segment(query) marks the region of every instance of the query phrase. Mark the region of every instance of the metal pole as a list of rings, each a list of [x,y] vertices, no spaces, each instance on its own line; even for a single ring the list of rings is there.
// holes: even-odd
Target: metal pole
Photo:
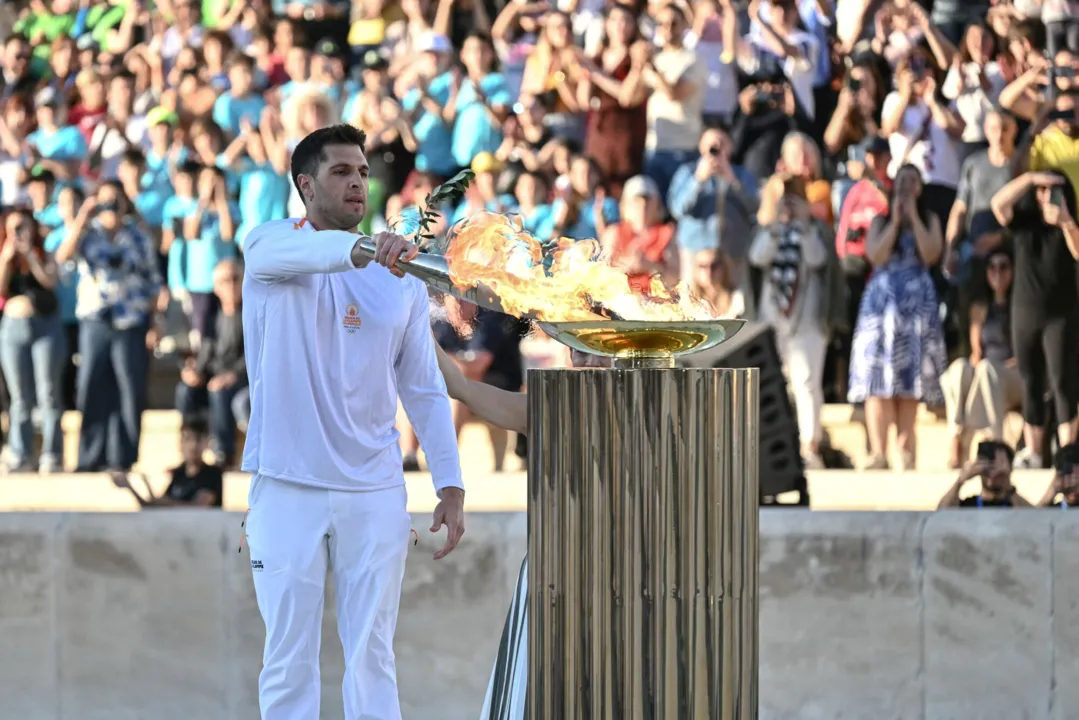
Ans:
[[[757,370],[643,368],[603,370],[536,370],[529,372],[529,669],[528,717],[532,720],[750,720],[757,718],[758,620],[758,481]]]

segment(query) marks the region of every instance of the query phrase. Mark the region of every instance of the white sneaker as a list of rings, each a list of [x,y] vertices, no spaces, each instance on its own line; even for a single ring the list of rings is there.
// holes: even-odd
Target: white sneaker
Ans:
[[[1013,469],[1043,469],[1043,460],[1040,454],[1035,453],[1030,447],[1024,447],[1015,454],[1013,465]]]

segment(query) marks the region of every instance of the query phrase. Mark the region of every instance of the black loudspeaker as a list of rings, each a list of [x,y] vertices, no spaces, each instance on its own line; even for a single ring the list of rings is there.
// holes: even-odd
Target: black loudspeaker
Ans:
[[[798,506],[809,506],[809,494],[801,455],[797,423],[778,352],[774,332],[767,324],[747,323],[734,337],[711,350],[687,357],[688,363],[697,366],[739,369],[756,367],[759,371],[759,416],[760,438],[759,480],[762,505],[780,505],[776,498],[779,494],[795,491],[799,494]]]

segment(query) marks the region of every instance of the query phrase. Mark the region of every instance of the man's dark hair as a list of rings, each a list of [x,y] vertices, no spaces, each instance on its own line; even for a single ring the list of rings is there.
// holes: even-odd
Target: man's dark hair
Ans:
[[[203,414],[191,413],[183,416],[181,424],[181,431],[189,431],[197,437],[201,439],[209,436],[209,424],[207,419]]]
[[[225,63],[225,69],[228,73],[233,67],[242,67],[253,73],[255,69],[255,60],[240,50],[232,50],[227,56]]]
[[[187,160],[179,165],[175,171],[179,174],[183,174],[193,176],[197,176],[201,171],[204,165],[192,160]]]
[[[3,44],[3,48],[5,49],[14,42],[18,42],[26,45],[30,45],[26,38],[19,34],[14,33],[7,35],[4,39]]]
[[[135,74],[126,68],[123,68],[113,73],[108,82],[112,82],[118,80],[122,80],[133,84],[136,82],[136,78]]]
[[[1006,455],[1009,467],[1014,464],[1015,454],[1015,450],[1007,443],[999,440],[995,442],[997,451],[1003,451]]]
[[[319,166],[326,160],[325,147],[335,145],[355,145],[365,152],[366,133],[349,124],[338,124],[316,130],[302,139],[293,152],[291,163],[291,175],[295,188],[302,194],[298,181],[300,175],[316,176]]]
[[[146,162],[145,155],[137,148],[130,148],[121,155],[121,163],[129,163],[138,167],[142,167]]]

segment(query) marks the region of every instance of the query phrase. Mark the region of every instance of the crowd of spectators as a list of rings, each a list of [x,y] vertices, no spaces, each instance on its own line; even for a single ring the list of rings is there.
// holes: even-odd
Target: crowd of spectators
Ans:
[[[458,207],[448,208],[437,232],[480,209],[514,213],[541,240],[596,238],[638,291],[656,274],[708,301],[720,317],[752,317],[773,326],[793,398],[806,466],[822,466],[824,401],[865,404],[870,468],[913,467],[918,404],[945,407],[954,442],[948,465],[963,468],[976,433],[1001,441],[1005,413],[1020,410],[1026,423],[1016,466],[1043,466],[1053,448],[1074,443],[1079,391],[1079,244],[1075,191],[1079,175],[1079,5],[1055,0],[765,0],[28,0],[0,7],[0,204],[5,212],[0,270],[0,354],[10,419],[4,463],[8,470],[56,470],[62,459],[61,411],[82,411],[78,470],[129,469],[136,462],[151,358],[175,358],[177,409],[205,413],[217,462],[230,466],[248,412],[239,311],[244,237],[261,222],[304,213],[288,173],[291,150],[309,131],[339,121],[364,129],[372,176],[365,232],[393,226],[441,180],[466,167],[477,177]],[[436,317],[436,335],[470,377],[516,389],[521,383],[520,323],[448,301]],[[405,467],[417,467],[414,439],[405,433]],[[42,431],[40,452],[34,453],[34,408]],[[887,446],[895,425],[897,452]]]

